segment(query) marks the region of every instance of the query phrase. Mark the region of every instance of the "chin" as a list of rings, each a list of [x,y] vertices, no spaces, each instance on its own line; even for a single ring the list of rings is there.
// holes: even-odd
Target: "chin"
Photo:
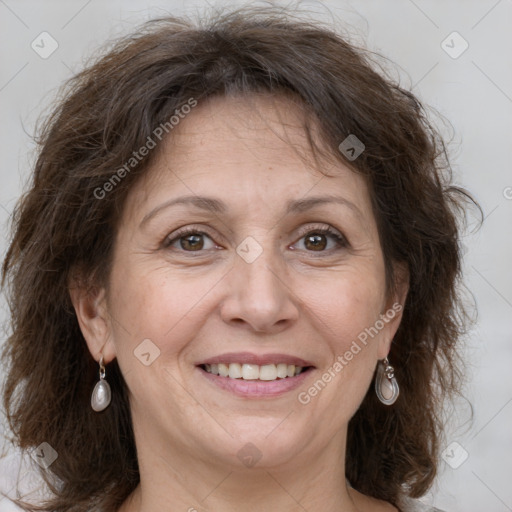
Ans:
[[[304,453],[311,429],[304,425],[303,430],[296,424],[291,431],[289,420],[283,421],[285,414],[281,418],[269,417],[264,418],[244,417],[239,419],[236,423],[225,426],[233,437],[228,439],[228,445],[224,444],[223,454],[230,454],[230,458],[226,459],[226,463],[239,469],[243,468],[268,469],[286,465]],[[222,446],[221,441],[214,446]],[[208,442],[212,443],[211,437]]]

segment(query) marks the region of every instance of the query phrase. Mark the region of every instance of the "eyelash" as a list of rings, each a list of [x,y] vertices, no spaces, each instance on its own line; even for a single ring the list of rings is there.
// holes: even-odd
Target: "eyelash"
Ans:
[[[333,250],[338,250],[349,246],[347,239],[342,235],[338,231],[331,227],[313,227],[309,226],[306,228],[300,230],[300,240],[307,236],[307,235],[316,234],[328,235],[334,239],[337,245],[335,249],[326,250],[322,251],[306,251],[313,254],[317,252],[320,254],[325,253],[329,253]]]
[[[334,239],[338,247],[333,250],[338,250],[342,248],[347,248],[349,244],[345,237],[331,227],[308,227],[302,230],[299,239],[300,240],[307,236],[305,235],[316,234],[329,235]],[[172,239],[168,237],[163,242],[163,248],[170,248],[173,243],[189,235],[205,235],[213,241],[213,237],[209,233],[193,227],[188,227],[182,229],[175,233]],[[198,253],[199,256],[205,250],[193,251],[189,251],[178,249],[182,252],[191,254]],[[317,251],[306,251],[313,254],[317,252],[321,254],[330,252],[334,249],[329,250]]]

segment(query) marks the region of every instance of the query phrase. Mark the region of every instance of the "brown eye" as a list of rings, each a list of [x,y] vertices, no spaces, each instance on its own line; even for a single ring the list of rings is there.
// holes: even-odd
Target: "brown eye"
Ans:
[[[326,235],[322,234],[310,234],[305,237],[305,244],[306,248],[316,251],[320,251],[324,250],[327,245]]]
[[[170,237],[164,242],[163,246],[166,248],[186,252],[200,252],[215,248],[216,246],[210,236],[203,232],[195,230],[184,230],[186,231],[177,232],[172,238]]]
[[[308,252],[315,252],[319,253],[324,252],[329,253],[333,250],[340,249],[348,247],[348,242],[342,234],[331,228],[317,228],[306,232],[298,242],[300,248]]]
[[[193,251],[202,249],[204,245],[204,241],[201,234],[193,234],[182,237],[179,239],[181,248],[188,251],[189,250]]]

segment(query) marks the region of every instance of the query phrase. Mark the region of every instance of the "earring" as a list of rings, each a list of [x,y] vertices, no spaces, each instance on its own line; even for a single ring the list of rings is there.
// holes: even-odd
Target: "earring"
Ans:
[[[377,396],[382,403],[386,405],[392,405],[397,399],[399,395],[399,387],[395,377],[394,376],[394,368],[389,363],[387,357],[380,361],[377,368],[377,374],[375,382],[375,389]]]
[[[105,379],[105,367],[103,364],[103,356],[101,356],[99,364],[99,374],[100,380],[96,384],[92,393],[91,400],[91,406],[94,411],[98,412],[102,411],[107,408],[111,401],[111,389],[108,383]]]

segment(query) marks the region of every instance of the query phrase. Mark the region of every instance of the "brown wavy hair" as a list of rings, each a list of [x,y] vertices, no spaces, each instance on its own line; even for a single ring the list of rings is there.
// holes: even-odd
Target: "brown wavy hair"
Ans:
[[[113,243],[127,193],[150,166],[156,152],[151,152],[100,200],[97,192],[163,122],[191,98],[261,93],[293,95],[309,114],[304,124],[312,151],[342,162],[366,177],[386,265],[388,287],[395,285],[394,262],[405,263],[411,279],[402,319],[389,354],[400,386],[400,398],[391,408],[381,405],[371,387],[349,425],[345,474],[353,487],[363,493],[398,505],[402,496],[420,497],[429,489],[435,478],[442,430],[442,401],[460,391],[462,371],[456,345],[468,323],[458,285],[461,277],[460,219],[472,197],[453,183],[444,142],[418,99],[385,72],[375,55],[350,43],[348,38],[324,23],[309,21],[297,11],[268,7],[246,7],[202,16],[198,19],[167,17],[146,23],[134,34],[116,41],[85,69],[69,80],[53,111],[38,131],[39,152],[29,187],[14,208],[12,238],[2,267],[2,287],[7,288],[12,330],[1,356],[7,372],[3,392],[3,402],[15,444],[25,451],[47,441],[58,453],[58,458],[41,474],[53,496],[37,505],[22,504],[26,510],[81,512],[94,508],[114,512],[139,483],[138,463],[125,382],[115,359],[107,369],[113,396],[111,406],[101,415],[91,410],[90,396],[98,375],[98,366],[88,350],[70,299],[69,284],[82,275],[81,287],[108,286]],[[365,151],[354,161],[347,161],[337,146],[351,133],[365,143]],[[323,147],[316,147],[308,119],[319,128]]]

